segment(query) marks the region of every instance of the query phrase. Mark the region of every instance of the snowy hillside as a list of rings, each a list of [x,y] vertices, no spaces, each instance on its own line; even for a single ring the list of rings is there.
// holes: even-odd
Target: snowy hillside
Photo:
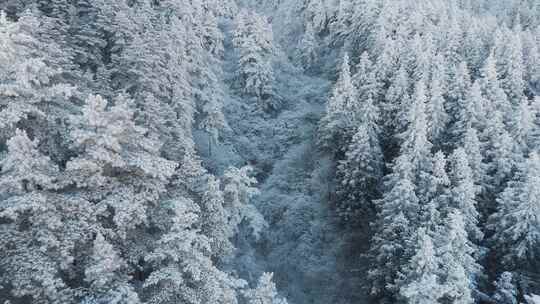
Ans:
[[[87,304],[287,304],[474,304],[501,304],[536,303],[540,289],[540,0],[71,0],[0,0],[0,303]]]

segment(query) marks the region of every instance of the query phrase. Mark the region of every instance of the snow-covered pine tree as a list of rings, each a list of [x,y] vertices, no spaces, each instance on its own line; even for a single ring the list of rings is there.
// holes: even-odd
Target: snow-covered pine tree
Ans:
[[[385,121],[386,136],[391,137],[405,129],[407,122],[407,116],[412,104],[411,98],[409,91],[410,80],[407,71],[402,66],[395,74],[387,91],[386,90],[385,100],[383,104],[383,108],[382,121]]]
[[[369,255],[373,262],[368,274],[371,284],[371,294],[377,299],[384,299],[391,301],[396,297],[399,287],[396,283],[400,269],[411,255],[411,249],[407,244],[414,239],[414,234],[420,211],[419,199],[416,194],[416,186],[414,182],[414,169],[409,156],[405,154],[397,159],[393,167],[393,173],[385,178],[383,199],[376,201],[377,217],[373,224],[375,232],[372,237]]]
[[[0,228],[2,232],[0,239],[0,245],[3,249],[0,255],[0,266],[3,270],[0,281],[3,286],[11,286],[7,299],[17,300],[26,298],[35,303],[71,303],[77,294],[70,284],[71,280],[77,280],[81,275],[81,269],[73,263],[85,254],[76,249],[85,245],[91,238],[90,228],[94,222],[91,212],[92,207],[86,200],[60,192],[62,184],[59,180],[60,172],[50,158],[40,153],[37,140],[30,140],[24,131],[16,130],[14,136],[7,141],[8,151],[0,163],[2,169],[0,175]]]
[[[413,95],[412,106],[408,110],[407,123],[407,127],[405,131],[398,136],[402,141],[400,149],[401,156],[406,155],[408,156],[413,167],[413,181],[418,187],[418,196],[425,204],[430,198],[427,196],[429,184],[429,178],[432,168],[432,152],[431,154],[432,144],[428,138],[428,129],[426,111],[426,104],[427,100],[425,82],[421,80],[415,84],[415,90]]]
[[[304,69],[308,71],[313,67],[317,60],[318,52],[318,40],[317,35],[313,26],[311,23],[307,23],[304,34],[297,47],[298,53],[298,57],[303,66]]]
[[[487,100],[486,114],[489,118],[493,117],[493,111],[496,110],[501,111],[506,119],[510,119],[511,107],[505,92],[502,88],[502,86],[497,68],[497,63],[494,52],[490,52],[490,54],[487,58],[481,71],[481,81],[483,93]]]
[[[450,133],[453,142],[457,143],[462,136],[464,131],[469,127],[469,119],[472,113],[472,108],[469,97],[469,94],[471,86],[471,80],[468,67],[466,62],[461,62],[455,69],[452,74],[453,77],[450,82],[450,86],[448,94],[448,111],[451,118],[450,127]]]
[[[226,209],[223,192],[221,191],[219,181],[212,176],[208,176],[207,189],[204,190],[200,203],[201,207],[201,230],[209,239],[213,256],[217,259],[225,259],[230,257],[234,248],[231,239],[235,231],[231,225],[229,224],[228,213]]]
[[[515,142],[511,135],[507,132],[504,124],[503,115],[500,111],[495,110],[491,115],[492,116],[488,121],[486,129],[483,136],[486,140],[486,162],[488,167],[489,185],[491,193],[496,194],[502,191],[505,184],[511,177],[513,172],[516,168],[517,164],[521,161],[522,157],[521,155],[515,152],[516,147]]]
[[[274,50],[272,29],[266,18],[252,11],[243,10],[237,17],[233,43],[238,53],[238,69],[237,73],[239,86],[245,94],[256,97],[258,104],[263,111],[276,110],[277,106],[273,93],[272,83],[274,79],[272,64]]]
[[[447,77],[446,64],[443,56],[439,55],[435,55],[431,73],[431,80],[429,84],[429,100],[427,108],[429,129],[429,139],[435,146],[440,148],[449,122],[450,118],[446,110],[446,101],[445,97],[447,88]]]
[[[527,269],[527,265],[535,265],[538,254],[538,245],[540,242],[539,217],[540,203],[540,158],[536,152],[532,152],[527,159],[525,163],[521,165],[519,171],[514,179],[508,183],[506,189],[502,192],[497,200],[497,210],[490,218],[490,228],[494,233],[491,239],[493,246],[504,259],[505,264],[516,269]]]
[[[62,71],[57,69],[55,65],[50,67],[49,62],[54,60],[48,52],[48,47],[38,40],[39,34],[40,20],[28,11],[16,22],[9,21],[4,12],[0,12],[0,36],[3,43],[0,49],[0,96],[2,96],[0,103],[0,141],[4,141],[12,135],[17,125],[24,125],[24,128],[36,136],[43,143],[50,143],[51,154],[57,153],[60,148],[53,145],[58,136],[54,132],[61,132],[60,136],[64,136],[64,126],[57,126],[56,122],[64,119],[73,108],[68,99],[73,95],[75,90],[71,85],[64,83],[61,75]]]
[[[114,304],[132,304],[140,303],[139,297],[129,282],[130,278],[123,269],[127,266],[125,262],[118,254],[115,250],[112,245],[107,242],[102,234],[98,233],[93,243],[92,255],[90,257],[90,261],[84,271],[85,277],[85,281],[90,285],[87,291],[88,295],[85,300],[93,300],[99,302],[104,302]]]
[[[498,304],[516,304],[519,302],[517,301],[516,288],[513,282],[513,277],[512,273],[508,272],[503,272],[494,284],[496,289],[494,294],[492,298]]]
[[[164,304],[179,301],[187,303],[236,303],[236,292],[244,283],[217,269],[210,257],[211,248],[210,240],[197,229],[198,215],[199,210],[197,205],[187,199],[174,199],[162,202],[164,208],[170,209],[172,214],[166,227],[166,231],[158,241],[154,250],[146,255],[144,259],[153,266],[153,270],[145,281],[144,286],[148,303]]]
[[[460,211],[463,217],[465,224],[465,228],[471,241],[477,243],[481,241],[483,237],[483,234],[478,227],[479,219],[479,213],[477,209],[477,203],[478,187],[474,181],[474,176],[471,168],[469,165],[468,157],[465,150],[462,148],[458,148],[453,153],[451,157],[452,163],[451,177],[452,181],[452,204],[455,209]]]
[[[371,69],[371,62],[366,52],[361,57],[356,73],[353,79],[358,90],[358,95],[360,106],[356,132],[353,136],[350,143],[345,152],[345,159],[341,161],[338,167],[337,177],[339,185],[337,190],[339,195],[338,212],[346,221],[355,222],[366,216],[372,214],[373,207],[371,201],[378,197],[379,186],[383,173],[383,157],[380,143],[379,110],[374,103],[377,98],[377,85],[374,73]]]
[[[479,188],[478,189],[479,193],[483,192],[486,189],[489,179],[487,175],[487,166],[484,160],[484,147],[479,138],[477,130],[474,128],[468,128],[464,136],[463,140],[463,148],[467,157],[469,167],[472,171],[474,182]]]
[[[379,146],[378,139],[370,136],[364,123],[361,123],[352,139],[350,144],[345,154],[345,159],[339,162],[337,176],[339,184],[338,187],[339,202],[337,202],[338,213],[347,222],[353,223],[358,222],[363,222],[366,216],[371,216],[373,209],[372,201],[378,197],[379,193],[378,188],[382,177],[383,169],[382,151]]]
[[[403,271],[404,283],[399,292],[401,296],[406,303],[417,304],[421,304],[436,303],[442,298],[444,289],[443,288],[438,273],[439,262],[437,259],[436,254],[432,240],[424,228],[420,228],[417,232],[415,244],[415,253],[410,260]]]
[[[334,152],[338,152],[343,143],[348,143],[354,132],[357,123],[361,105],[358,96],[358,92],[352,81],[348,55],[345,54],[337,83],[335,85],[330,98],[327,103],[326,108],[326,112],[324,116],[321,120],[320,140],[320,144]]]
[[[474,254],[474,249],[469,240],[465,222],[461,212],[451,207],[445,219],[446,223],[442,235],[439,235],[438,242],[438,253],[441,262],[440,275],[442,278],[442,282],[444,294],[442,302],[466,304],[470,304],[474,303],[472,295],[478,275],[481,269],[476,262]]]
[[[228,213],[229,225],[235,231],[243,220],[247,220],[255,238],[259,238],[261,231],[266,227],[267,223],[255,207],[254,205],[250,204],[250,200],[255,196],[259,194],[259,190],[254,186],[257,184],[257,180],[250,175],[253,169],[251,166],[245,166],[239,169],[234,167],[229,167],[223,176],[225,205]]]

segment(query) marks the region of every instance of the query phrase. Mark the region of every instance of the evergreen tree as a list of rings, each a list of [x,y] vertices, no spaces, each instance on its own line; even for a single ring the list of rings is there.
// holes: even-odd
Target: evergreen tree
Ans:
[[[411,100],[412,98],[409,93],[409,77],[405,69],[402,66],[396,73],[391,82],[391,84],[386,93],[383,108],[384,110],[382,119],[386,122],[386,128],[390,134],[386,136],[391,136],[396,134],[396,132],[401,132],[405,129],[407,120],[407,115],[410,109],[412,103]]]
[[[524,97],[523,95],[525,87],[524,80],[523,53],[521,35],[521,27],[519,24],[514,32],[510,32],[507,39],[507,51],[501,63],[502,67],[502,85],[507,95],[510,102],[514,109],[518,107]]]
[[[207,188],[203,193],[201,200],[201,215],[202,231],[209,239],[212,249],[212,253],[215,258],[220,259],[226,258],[232,254],[234,247],[230,240],[234,234],[234,230],[229,226],[228,216],[222,191],[221,191],[219,182],[213,176],[209,176],[207,184]]]
[[[484,148],[478,136],[478,132],[473,128],[468,128],[463,139],[463,148],[465,152],[468,162],[469,166],[472,171],[474,183],[479,187],[478,190],[480,194],[487,186],[488,177],[487,174],[487,167],[484,161]]]
[[[19,125],[23,124],[27,130],[37,135],[39,140],[44,143],[48,141],[53,142],[56,138],[44,133],[54,128],[56,132],[62,132],[62,127],[54,125],[56,121],[65,118],[72,106],[67,100],[76,92],[72,86],[63,82],[62,71],[51,65],[53,58],[48,51],[48,46],[43,44],[38,40],[40,21],[35,16],[28,12],[15,23],[8,20],[3,11],[0,15],[0,33],[3,44],[0,50],[0,66],[2,71],[0,75],[0,93],[3,97],[0,103],[0,135],[3,140],[13,135],[14,129]],[[50,149],[59,149],[53,145]],[[51,43],[51,48],[56,47]]]
[[[108,243],[100,233],[98,233],[93,243],[93,250],[90,263],[85,270],[85,281],[90,284],[89,293],[91,298],[100,301],[117,304],[128,303],[140,303],[138,296],[128,282],[129,278],[122,269],[126,266],[125,262],[121,259],[115,251],[112,245]]]
[[[462,213],[465,224],[465,228],[471,240],[478,242],[484,237],[478,226],[479,218],[479,213],[477,210],[477,202],[476,198],[478,193],[478,188],[474,181],[474,178],[472,170],[470,166],[466,152],[463,148],[457,148],[452,155],[452,172],[451,176],[453,181],[452,197],[453,201],[453,206]]]
[[[456,69],[453,74],[453,78],[450,82],[451,85],[448,92],[449,104],[448,110],[451,117],[451,124],[450,128],[453,141],[457,142],[462,136],[467,127],[472,126],[471,124],[472,106],[469,98],[469,92],[471,88],[471,83],[469,71],[466,63],[462,62]]]
[[[382,165],[383,167],[382,153],[377,138],[370,137],[364,124],[361,124],[353,138],[346,152],[346,158],[338,166],[338,171],[337,176],[340,183],[338,187],[338,192],[341,201],[338,204],[338,213],[347,221],[353,222],[362,221],[366,215],[370,215],[373,208],[372,204],[372,200],[378,197],[378,185],[382,177]]]
[[[503,272],[499,277],[497,281],[494,283],[496,288],[495,293],[493,296],[493,300],[498,304],[516,304],[518,303],[516,295],[516,289],[513,283],[513,275],[509,272]]]
[[[497,211],[490,217],[490,229],[494,231],[494,235],[491,239],[493,243],[493,248],[497,248],[503,256],[507,264],[515,267],[519,267],[531,262],[538,256],[538,244],[540,240],[540,231],[538,231],[538,214],[539,202],[538,195],[540,195],[538,185],[540,173],[540,158],[534,151],[529,156],[521,168],[515,179],[508,183],[506,189],[502,192],[497,200]]]
[[[505,128],[502,115],[499,111],[495,111],[492,115],[492,118],[488,120],[488,125],[484,135],[487,139],[486,156],[486,162],[488,167],[488,171],[490,190],[497,194],[504,189],[501,189],[511,176],[513,171],[519,161],[518,157],[521,156],[514,152],[516,147],[512,138]]]
[[[413,102],[412,107],[408,110],[407,129],[402,133],[398,135],[402,141],[400,153],[408,156],[413,167],[413,180],[419,188],[419,198],[424,202],[428,201],[427,190],[429,183],[429,176],[431,171],[432,157],[431,150],[432,144],[428,139],[428,130],[426,112],[426,90],[424,82],[422,80],[415,84],[415,92],[413,96]]]
[[[277,105],[273,104],[272,97],[272,84],[274,76],[272,68],[273,40],[273,35],[271,27],[263,16],[257,15],[256,13],[243,11],[239,14],[235,30],[233,42],[238,51],[239,56],[238,71],[238,80],[242,90],[245,94],[254,96],[259,100],[262,110],[275,110]]]
[[[405,270],[406,282],[400,289],[400,294],[406,303],[422,304],[435,303],[441,298],[443,289],[441,285],[440,280],[437,274],[438,270],[438,264],[432,240],[423,228],[417,231],[416,250],[416,254],[412,257]]]
[[[172,212],[166,232],[158,241],[156,249],[143,258],[152,264],[154,269],[143,285],[147,292],[148,303],[168,303],[178,301],[189,303],[236,303],[236,295],[235,290],[241,286],[242,282],[217,269],[208,255],[211,249],[210,241],[196,227],[198,220],[198,208],[193,202],[183,199],[176,199],[163,202]]]
[[[371,282],[371,293],[375,298],[391,301],[397,294],[399,287],[396,283],[400,269],[411,255],[407,243],[413,240],[415,229],[420,211],[419,200],[416,194],[416,186],[413,180],[413,166],[408,155],[404,154],[396,160],[392,174],[385,179],[383,199],[376,202],[378,212],[374,226],[375,232],[371,240],[370,257],[374,260],[368,275]]]
[[[438,55],[434,60],[432,75],[429,90],[429,101],[427,111],[428,112],[429,136],[430,141],[437,146],[441,145],[442,137],[446,131],[449,120],[449,116],[446,110],[446,100],[444,97],[446,93],[447,85],[444,57]]]
[[[481,270],[480,266],[476,263],[474,255],[474,249],[469,240],[465,229],[466,225],[462,213],[455,209],[450,209],[450,213],[446,217],[447,224],[445,226],[443,236],[439,238],[440,244],[439,251],[441,262],[440,274],[443,278],[443,285],[444,295],[442,303],[458,303],[469,304],[474,303],[472,293],[475,283],[474,281]]]
[[[66,298],[66,285],[60,276],[59,262],[54,255],[49,255],[47,250],[55,250],[58,254],[58,241],[55,236],[50,234],[48,227],[57,228],[60,222],[52,203],[53,198],[47,196],[43,189],[51,189],[54,185],[54,175],[57,171],[49,158],[42,155],[37,149],[37,141],[31,141],[24,131],[16,130],[15,136],[8,141],[8,153],[1,163],[2,169],[0,179],[0,186],[2,190],[0,215],[3,219],[1,243],[3,250],[1,256],[1,266],[4,270],[0,278],[3,284],[9,284],[13,286],[12,295],[17,298],[27,296],[38,301],[49,301],[53,303],[59,303]],[[27,221],[27,228],[20,227]]]
[[[229,167],[223,176],[225,202],[228,213],[229,224],[235,231],[243,220],[247,220],[249,222],[253,235],[257,238],[259,237],[262,230],[266,227],[267,223],[258,211],[250,202],[253,197],[259,194],[259,190],[254,186],[257,184],[257,180],[253,177],[251,175],[253,168],[249,166],[246,166],[239,169],[234,167]]]
[[[321,138],[320,140],[322,145],[329,148],[334,147],[340,143],[349,141],[354,131],[354,127],[358,121],[357,116],[359,113],[359,102],[357,90],[352,81],[349,63],[349,56],[345,54],[338,81],[335,85],[330,98],[327,103],[325,116],[321,120]]]
[[[317,35],[313,26],[311,23],[308,23],[301,41],[299,42],[298,49],[298,56],[305,70],[312,68],[317,59],[318,53],[317,55],[318,46]]]
[[[486,112],[487,116],[491,118],[494,110],[501,111],[505,116],[508,119],[511,112],[510,104],[500,82],[500,77],[497,68],[497,64],[494,53],[492,51],[486,60],[483,68],[481,72],[482,77],[481,80],[483,93],[487,100],[487,105]]]

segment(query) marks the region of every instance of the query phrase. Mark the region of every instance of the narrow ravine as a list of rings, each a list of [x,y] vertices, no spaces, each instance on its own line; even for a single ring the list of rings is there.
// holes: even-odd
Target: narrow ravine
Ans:
[[[257,278],[262,271],[273,271],[279,291],[292,303],[349,303],[353,287],[347,279],[348,275],[339,274],[340,271],[351,272],[342,262],[344,258],[334,216],[327,205],[328,188],[332,178],[332,162],[317,149],[318,122],[324,111],[325,104],[332,81],[307,74],[287,60],[289,54],[279,54],[274,62],[275,76],[274,89],[282,104],[279,110],[271,113],[259,112],[252,101],[239,95],[231,85],[225,91],[225,101],[224,112],[230,127],[210,156],[204,140],[200,141],[200,150],[210,168],[218,173],[230,165],[238,166],[251,165],[259,183],[260,193],[253,202],[268,222],[268,228],[261,239],[237,242],[237,268],[245,278]],[[230,35],[227,35],[225,46],[224,75],[225,82],[231,84],[236,69],[236,61]],[[225,25],[225,32],[230,33],[229,25]]]

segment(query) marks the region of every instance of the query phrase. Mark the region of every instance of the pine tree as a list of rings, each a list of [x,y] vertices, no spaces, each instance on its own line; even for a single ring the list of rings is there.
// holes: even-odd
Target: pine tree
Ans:
[[[255,96],[258,100],[263,110],[275,110],[277,105],[273,104],[272,97],[272,84],[274,76],[272,67],[273,43],[273,35],[271,27],[264,17],[252,12],[243,11],[239,16],[235,30],[233,42],[239,53],[238,72],[238,80],[242,90],[245,94]]]
[[[318,46],[317,35],[313,26],[311,23],[307,23],[304,34],[298,45],[298,56],[305,70],[309,70],[313,66],[317,59],[318,53]]]
[[[347,221],[351,222],[362,221],[362,218],[370,214],[373,208],[372,204],[372,200],[378,197],[378,185],[382,177],[382,169],[383,165],[382,152],[379,146],[378,139],[370,136],[364,124],[361,124],[353,138],[345,154],[346,158],[338,166],[338,180],[340,184],[338,187],[338,192],[341,201],[338,204],[338,213]]]
[[[447,158],[443,152],[439,151],[433,156],[433,169],[431,173],[431,178],[428,193],[429,200],[426,204],[422,206],[422,216],[421,220],[424,224],[427,233],[436,241],[436,239],[440,233],[443,217],[445,214],[446,210],[450,204],[451,193],[450,192],[450,179],[447,173]]]
[[[330,98],[327,103],[325,116],[321,119],[321,138],[320,140],[322,145],[329,148],[339,146],[339,143],[348,142],[351,137],[358,120],[357,115],[359,115],[359,102],[357,90],[352,81],[349,63],[349,56],[345,54],[338,81],[335,85]]]
[[[484,191],[487,185],[488,180],[487,173],[487,166],[484,161],[484,148],[478,136],[478,132],[473,128],[468,128],[463,139],[463,148],[467,157],[468,162],[469,166],[472,171],[474,183],[479,187],[478,190],[480,192]]]
[[[488,101],[486,111],[488,117],[492,117],[493,110],[501,111],[505,116],[508,119],[511,112],[510,104],[499,80],[500,77],[497,68],[497,62],[495,58],[494,52],[491,52],[489,56],[486,60],[483,68],[481,72],[482,77],[481,80],[483,93],[487,100]]]
[[[386,123],[386,129],[390,131],[389,137],[397,133],[394,132],[401,132],[405,129],[407,120],[407,114],[412,104],[411,99],[412,98],[409,93],[409,77],[406,70],[402,67],[397,72],[392,80],[391,84],[386,93],[383,108],[384,110],[382,118]]]
[[[420,193],[420,199],[424,202],[428,200],[425,193],[421,193],[427,191],[428,179],[429,173],[431,172],[432,156],[431,152],[432,144],[428,139],[428,130],[426,112],[426,87],[422,80],[415,84],[415,91],[413,97],[413,102],[412,107],[408,110],[407,129],[402,133],[398,135],[402,141],[400,153],[409,157],[413,168],[413,176],[415,184],[419,187]]]
[[[463,134],[467,127],[472,126],[471,122],[472,106],[469,98],[469,92],[471,88],[471,83],[469,70],[465,62],[463,62],[458,66],[456,67],[448,94],[449,99],[448,110],[451,117],[451,124],[450,128],[452,136],[454,137],[453,141],[456,142]]]
[[[499,111],[495,111],[492,115],[492,118],[488,120],[488,125],[483,136],[487,138],[486,157],[487,168],[488,172],[490,189],[494,193],[499,193],[504,189],[501,189],[511,176],[516,167],[519,162],[519,154],[515,153],[516,146],[513,139],[505,128],[502,115]]]
[[[71,116],[72,126],[71,136],[75,147],[81,152],[77,157],[70,160],[66,166],[69,177],[76,186],[91,196],[101,197],[100,192],[112,188],[116,190],[102,201],[116,212],[112,220],[117,227],[117,233],[122,236],[126,236],[127,231],[146,221],[147,204],[155,200],[164,189],[165,184],[173,174],[177,164],[159,157],[159,143],[145,136],[145,129],[136,125],[133,121],[133,112],[129,107],[129,101],[124,98],[118,98],[114,106],[107,108],[107,101],[101,97],[90,95],[80,115]]]
[[[453,181],[453,187],[452,191],[453,205],[456,209],[460,211],[464,217],[465,227],[470,239],[475,242],[479,242],[484,237],[478,226],[479,218],[479,213],[477,209],[477,202],[476,198],[478,193],[478,188],[474,181],[474,176],[467,157],[466,151],[462,148],[457,148],[452,155],[452,172],[451,176]]]
[[[63,184],[58,180],[62,177],[57,167],[50,158],[40,153],[37,140],[30,140],[24,131],[16,130],[14,137],[7,141],[8,150],[7,155],[1,160],[0,189],[0,218],[2,218],[0,244],[4,249],[0,255],[0,266],[3,270],[0,280],[4,286],[12,286],[10,293],[15,298],[26,298],[39,303],[71,303],[76,293],[68,283],[80,275],[80,268],[75,267],[74,261],[86,254],[75,249],[83,245],[90,239],[90,230],[94,228],[94,220],[91,213],[92,207],[88,201],[80,198],[62,194],[60,190]]]
[[[508,49],[504,57],[504,61],[501,63],[503,67],[502,74],[502,85],[507,95],[511,105],[515,108],[517,108],[524,97],[524,91],[525,87],[524,80],[523,53],[521,35],[521,27],[519,24],[515,30],[515,31],[508,35],[507,47]]]
[[[235,230],[230,226],[228,218],[228,213],[226,209],[223,193],[220,189],[220,183],[212,176],[208,176],[207,188],[203,193],[201,200],[201,216],[200,220],[202,225],[202,231],[209,239],[213,256],[218,259],[223,259],[229,257],[234,248],[233,244],[230,242]]]
[[[125,263],[118,255],[111,244],[106,241],[102,234],[98,233],[93,244],[93,250],[89,264],[84,271],[85,277],[85,281],[90,285],[89,290],[90,298],[98,301],[102,301],[113,304],[140,303],[138,296],[128,282],[129,278],[122,269],[126,267]]]
[[[72,86],[62,82],[61,71],[50,65],[53,57],[47,51],[47,45],[44,45],[38,40],[40,21],[30,13],[23,15],[17,23],[8,21],[4,11],[0,15],[0,39],[4,42],[0,50],[0,66],[2,71],[0,75],[0,95],[4,97],[0,103],[0,138],[10,137],[17,125],[23,123],[26,129],[37,135],[41,142],[54,141],[51,135],[43,134],[45,130],[51,131],[54,126],[56,132],[63,132],[62,128],[56,129],[55,121],[64,118],[72,108],[67,99],[73,95],[75,90]]]
[[[430,81],[428,109],[427,107],[429,130],[429,140],[437,146],[441,146],[442,137],[446,131],[449,120],[450,117],[446,111],[446,100],[444,97],[446,93],[447,80],[444,57],[437,55],[434,60],[431,83]]]
[[[443,289],[438,276],[438,264],[432,240],[422,227],[417,233],[415,250],[416,252],[407,265],[405,271],[406,278],[405,283],[400,290],[400,294],[406,303],[417,304],[421,304],[436,303],[442,296]]]
[[[371,239],[370,257],[374,260],[368,275],[371,282],[371,294],[377,298],[393,299],[399,290],[396,282],[400,268],[407,260],[411,256],[408,242],[413,240],[415,229],[420,211],[419,200],[416,194],[416,186],[413,180],[413,167],[409,157],[405,154],[397,159],[391,175],[387,177],[384,186],[383,198],[376,202],[378,212],[374,226],[375,232]]]
[[[522,266],[534,260],[538,255],[538,244],[540,241],[540,235],[538,219],[539,205],[539,193],[540,160],[539,156],[534,152],[529,155],[526,161],[521,167],[515,179],[508,183],[506,189],[502,192],[497,200],[497,211],[490,218],[490,227],[494,232],[492,240],[494,247],[499,249],[507,264],[513,266]]]
[[[493,298],[497,304],[518,304],[516,293],[516,288],[513,283],[513,275],[509,272],[503,272],[498,279],[494,284],[496,289]]]
[[[443,277],[444,295],[443,302],[470,304],[474,303],[472,296],[472,289],[474,286],[474,281],[481,269],[474,259],[474,250],[468,237],[465,229],[466,225],[463,216],[458,210],[451,208],[446,218],[447,223],[445,226],[443,235],[439,237],[440,246],[438,250],[440,255],[441,263],[440,275]]]
[[[216,268],[208,255],[211,250],[210,240],[196,229],[198,208],[193,202],[185,199],[174,199],[163,203],[172,213],[165,233],[159,240],[155,249],[143,258],[153,266],[153,271],[145,281],[143,287],[147,290],[147,303],[168,303],[178,301],[188,303],[236,303],[236,289],[240,287],[242,283]]]
[[[538,38],[535,37],[531,30],[528,30],[523,32],[524,61],[525,73],[524,77],[528,84],[530,86],[538,88],[540,84],[540,68],[538,67],[540,63],[540,48],[538,45]]]
[[[257,239],[259,237],[262,230],[266,227],[267,223],[258,211],[250,202],[253,197],[259,194],[259,190],[254,186],[257,184],[257,180],[253,177],[251,175],[253,168],[249,166],[245,166],[239,169],[234,167],[229,167],[226,171],[223,176],[225,202],[228,213],[229,224],[233,229],[237,229],[239,224],[244,220],[248,221],[253,234]]]

